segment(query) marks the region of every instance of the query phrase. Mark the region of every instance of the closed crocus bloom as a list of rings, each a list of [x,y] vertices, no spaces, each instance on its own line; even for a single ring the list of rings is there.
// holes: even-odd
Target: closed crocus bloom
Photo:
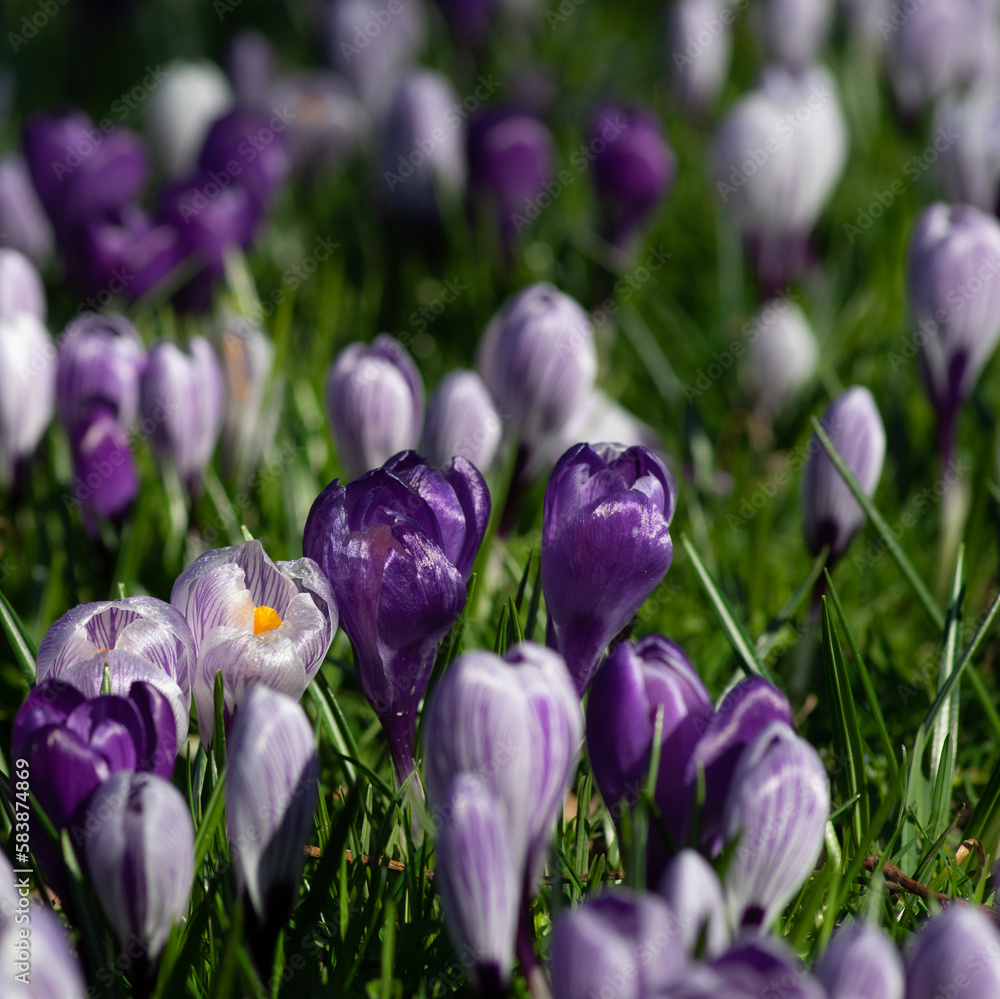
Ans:
[[[933,999],[945,995],[959,996],[963,999],[991,999],[1000,993],[1000,940],[995,923],[975,907],[954,905],[931,917],[911,942],[906,953],[906,999]]]
[[[147,957],[154,962],[163,949],[173,924],[186,916],[194,872],[194,831],[188,806],[182,794],[171,783],[154,775],[120,771],[99,787],[88,808],[88,831],[82,850],[84,864],[109,923],[122,944],[137,941]]]
[[[593,388],[598,365],[592,327],[586,313],[576,301],[548,283],[538,283],[523,289],[508,300],[484,333],[477,355],[477,367],[502,412],[511,419],[510,431],[529,446],[562,428],[574,414]]]
[[[304,859],[304,849],[310,837],[318,794],[319,764],[316,749],[316,736],[302,707],[294,699],[259,685],[251,691],[234,724],[228,750],[229,767],[226,778],[227,831],[238,892],[247,894],[256,920],[270,946],[292,909]],[[270,953],[263,962],[269,965]]]
[[[795,953],[783,942],[763,937],[745,937],[709,965],[711,972],[719,976],[715,991],[689,993],[682,988],[671,995],[671,999],[684,999],[696,995],[708,998],[724,996],[728,999],[751,999],[778,994],[789,999],[828,999],[820,983],[808,973]]]
[[[383,125],[379,155],[380,171],[387,201],[402,216],[417,221],[436,218],[438,209],[438,198],[459,195],[465,187],[466,173],[464,122],[453,110],[461,102],[452,84],[445,76],[430,70],[419,70],[411,73],[400,82]]]
[[[687,957],[679,932],[676,918],[663,900],[655,894],[639,894],[626,888],[601,894],[568,913],[555,923],[550,950],[550,966],[553,999],[568,999],[612,993],[621,999],[644,999],[665,994],[685,974]]]
[[[498,449],[502,433],[502,420],[493,403],[486,385],[476,373],[468,370],[456,370],[445,376],[429,396],[420,448],[432,464],[444,464],[454,456],[463,456],[479,469],[485,470],[490,467]]]
[[[639,107],[629,108],[607,103],[596,109],[592,117],[589,133],[589,148],[596,154],[593,167],[595,184],[606,213],[611,241],[622,247],[628,246],[638,227],[643,224],[669,192],[676,173],[676,158],[666,141],[661,123],[651,110]]]
[[[793,401],[815,376],[819,360],[819,349],[814,332],[800,308],[792,302],[772,300],[761,307],[751,322],[754,331],[746,348],[746,358],[741,372],[743,387],[755,405],[777,415]]]
[[[153,421],[154,426],[150,438],[160,458],[172,460],[184,484],[192,491],[199,487],[202,473],[212,456],[221,428],[224,399],[224,384],[220,364],[212,347],[204,338],[196,336],[191,338],[186,351],[169,341],[159,341],[151,347],[140,387],[140,402],[143,419]]]
[[[411,774],[416,706],[426,690],[438,644],[455,622],[466,602],[466,582],[484,535],[490,512],[489,494],[482,476],[465,458],[455,457],[449,467],[434,470],[412,452],[403,452],[384,468],[376,469],[345,486],[335,479],[314,502],[305,525],[303,552],[315,560],[332,585],[344,630],[352,641],[357,682],[383,724],[400,784]]]
[[[51,255],[53,239],[51,227],[36,193],[24,159],[19,155],[13,154],[0,159],[0,230],[6,234],[6,243],[11,247],[25,254],[37,264],[44,264]]]
[[[582,735],[582,713],[561,657],[531,642],[514,647],[504,659],[487,651],[464,654],[444,675],[429,706],[426,725],[426,772],[428,802],[438,812],[448,799],[450,782],[461,773],[471,774],[491,791],[504,810],[512,851],[529,895],[533,895],[536,880],[541,874],[551,830],[577,762]]]
[[[725,209],[741,233],[756,266],[758,278],[765,291],[772,292],[785,285],[803,269],[808,238],[840,178],[847,159],[848,134],[834,79],[825,68],[817,67],[795,74],[774,67],[765,71],[758,87],[737,100],[716,134],[712,154],[715,186]]]
[[[238,103],[245,106],[257,106],[264,102],[275,72],[276,56],[272,42],[262,33],[254,29],[240,29],[229,40],[227,57],[225,63],[226,71]]]
[[[175,581],[170,602],[185,617],[191,630],[197,662],[192,681],[202,743],[207,745],[212,735],[214,720],[214,685],[217,672],[223,672],[224,716],[227,726],[254,686],[260,684],[299,699],[318,670],[333,639],[338,623],[338,609],[329,584],[311,558],[274,564],[258,541],[252,540],[238,546],[212,550],[197,558]]]
[[[286,122],[283,116],[247,108],[237,108],[217,120],[209,130],[200,153],[198,165],[203,174],[234,172],[227,166],[235,162],[241,167],[238,175],[239,183],[246,187],[260,205],[265,206],[270,202],[287,175],[290,165],[287,147]]]
[[[683,849],[665,867],[659,886],[659,893],[664,897],[677,924],[682,945],[687,954],[694,956],[698,942],[704,938],[704,957],[716,957],[724,951],[729,941],[723,890],[717,874],[701,854],[691,849]]]
[[[435,884],[442,897],[445,921],[457,953],[475,956],[469,973],[479,995],[498,998],[508,994],[513,961],[522,886],[518,868],[519,861],[502,806],[478,776],[462,772],[449,784],[440,803],[440,819],[436,852]]]
[[[770,61],[780,63],[794,70],[804,69],[814,63],[820,54],[829,33],[833,16],[833,0],[766,0],[758,8],[761,36],[766,55]]]
[[[226,388],[226,402],[223,429],[223,461],[228,470],[249,469],[269,447],[273,439],[280,406],[280,392],[273,393],[274,399],[266,392],[273,368],[274,344],[262,328],[241,319],[228,325],[222,339],[222,357]]]
[[[32,454],[40,441],[52,417],[55,408],[56,350],[49,333],[38,317],[23,311],[12,315],[0,316],[0,487],[8,487],[13,478],[16,464]]]
[[[16,249],[0,248],[0,318],[19,312],[27,312],[44,322],[47,310],[45,292],[41,278],[34,264],[23,254]]]
[[[195,166],[204,141],[213,123],[232,108],[233,96],[228,80],[219,66],[209,60],[173,62],[166,67],[163,80],[157,85],[150,98],[147,121],[154,151],[166,174],[177,178]]]
[[[111,411],[99,406],[72,431],[71,440],[74,474],[73,497],[82,508],[85,528],[94,536],[97,532],[95,518],[114,519],[124,514],[138,493],[139,479],[130,439]]]
[[[841,928],[835,933],[825,953],[815,968],[815,975],[826,989],[830,999],[904,999],[904,977],[902,960],[895,945],[882,929],[867,923],[856,923]]]
[[[842,555],[865,522],[865,514],[814,434],[803,477],[802,498],[805,539],[811,552],[817,556],[824,546],[830,545],[829,562],[834,562]],[[844,392],[828,409],[821,422],[824,430],[865,492],[872,497],[881,476],[886,444],[884,427],[875,400],[868,389],[855,386]]]
[[[657,715],[663,709],[659,764],[655,796],[665,823],[675,842],[683,842],[690,806],[684,783],[684,774],[689,756],[715,710],[706,688],[682,648],[663,636],[653,635],[634,643],[624,642],[616,646],[594,677],[587,713],[587,747],[596,782],[608,807],[612,809],[623,799],[629,809],[639,800],[650,768]],[[654,883],[661,872],[651,874]]]
[[[673,551],[668,527],[676,506],[677,490],[673,476],[660,459],[642,447],[578,444],[563,455],[550,476],[545,492],[542,533],[541,578],[549,619],[547,642],[563,655],[580,695],[587,689],[608,644],[619,634],[662,580],[670,566]]]
[[[934,120],[934,149],[939,152],[938,169],[949,202],[971,205],[985,212],[992,212],[997,204],[1000,181],[1000,103],[994,86],[980,86],[963,95],[951,97],[938,102]]]
[[[326,404],[340,459],[351,478],[384,464],[392,455],[418,445],[423,420],[424,392],[420,373],[407,351],[392,337],[381,333],[370,346],[359,343],[351,343],[339,353],[328,375],[326,385]]]
[[[672,88],[682,106],[691,114],[703,115],[713,109],[729,75],[732,50],[731,19],[722,19],[727,7],[723,0],[677,0],[668,11],[667,34],[667,54]]]
[[[821,850],[830,802],[829,781],[824,767],[814,748],[784,722],[774,722],[757,735],[741,755],[735,769],[724,809],[723,826],[727,843],[738,842],[724,879],[727,904],[732,927],[759,926],[766,931],[807,879]]]

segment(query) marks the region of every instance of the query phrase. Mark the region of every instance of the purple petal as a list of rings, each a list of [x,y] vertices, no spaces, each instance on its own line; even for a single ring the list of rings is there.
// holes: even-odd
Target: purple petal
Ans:
[[[904,999],[904,976],[902,960],[895,945],[882,929],[867,923],[856,923],[839,928],[815,969],[816,976],[826,989],[830,999],[863,999],[876,996],[880,999]]]
[[[1000,994],[1000,940],[995,923],[975,907],[954,905],[931,917],[911,942],[906,953],[906,999],[937,999],[942,996],[959,996],[963,999],[992,999]]]
[[[698,852],[685,848],[667,865],[659,885],[659,890],[676,918],[685,950],[692,956],[699,941],[704,933],[705,953],[706,957],[716,957],[725,950],[729,940],[722,886],[715,871]]]
[[[176,723],[171,702],[163,693],[150,683],[136,680],[130,687],[129,698],[136,707],[144,723],[146,736],[146,753],[139,763],[139,768],[156,774],[166,780],[171,777],[179,748]]]

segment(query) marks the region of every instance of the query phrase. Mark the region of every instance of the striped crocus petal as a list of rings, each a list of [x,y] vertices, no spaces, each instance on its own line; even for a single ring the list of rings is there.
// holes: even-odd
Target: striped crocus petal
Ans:
[[[825,953],[815,969],[816,976],[826,989],[830,999],[904,999],[904,976],[902,960],[895,945],[882,929],[866,923],[855,923],[841,928],[835,933]]]
[[[173,923],[186,916],[193,878],[194,831],[187,804],[181,793],[170,783],[154,775],[121,771],[102,784],[91,800],[81,836],[83,858],[93,886],[111,926],[123,944],[136,939],[153,960],[161,953]]]
[[[911,943],[906,954],[906,999],[939,999],[945,995],[965,999],[993,999],[1000,994],[1000,937],[995,924],[981,912],[970,906],[955,905],[930,918]]]
[[[665,899],[676,919],[684,947],[688,954],[694,956],[700,940],[704,939],[704,954],[709,957],[716,957],[725,950],[729,940],[723,891],[718,876],[702,855],[691,849],[683,849],[666,867],[659,885],[659,892]]]
[[[436,883],[442,897],[445,920],[457,953],[475,956],[471,974],[481,995],[495,997],[506,996],[513,963],[521,890],[521,880],[504,809],[480,778],[469,774],[460,774],[449,785],[443,797],[436,855]]]
[[[766,931],[810,874],[821,850],[830,802],[828,774],[813,747],[782,720],[766,727],[745,749],[738,762],[724,810],[723,827],[727,843],[738,842],[725,877],[727,905],[732,927],[759,926]]]
[[[796,954],[784,943],[764,937],[756,937],[739,940],[724,954],[713,962],[710,968],[721,976],[718,988],[707,996],[737,999],[755,999],[779,995],[788,999],[827,999],[826,993],[820,984],[801,964]],[[681,990],[677,996],[686,998],[688,994]]]
[[[229,767],[226,779],[228,836],[238,890],[245,891],[260,922],[277,921],[280,926],[289,913],[282,908],[290,907],[303,865],[303,849],[308,841],[318,794],[318,764],[315,736],[305,712],[296,701],[259,684],[251,692],[234,722],[228,751]]]
[[[6,928],[0,918],[0,993],[7,999],[87,999],[93,992],[87,988],[79,961],[73,951],[70,938],[59,918],[48,905],[32,901],[28,910],[19,910],[28,916],[31,938],[17,937],[27,927],[14,925],[13,920]],[[15,877],[4,857],[0,865],[0,878],[13,886]],[[28,981],[24,981],[23,954],[30,954],[27,960],[30,965]],[[6,904],[6,899],[0,899],[0,905]]]

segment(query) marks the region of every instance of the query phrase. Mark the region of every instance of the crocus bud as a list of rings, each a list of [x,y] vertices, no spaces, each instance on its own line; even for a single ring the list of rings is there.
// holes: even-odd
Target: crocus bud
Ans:
[[[903,965],[897,948],[884,931],[870,924],[861,922],[839,928],[834,935],[827,949],[815,969],[815,975],[826,989],[831,999],[904,999]]]
[[[0,318],[20,312],[26,312],[44,322],[47,310],[45,292],[41,277],[35,266],[26,256],[16,249],[0,248]]]
[[[176,61],[166,67],[163,79],[151,94],[147,118],[149,131],[156,156],[168,176],[177,177],[189,171],[195,166],[204,141],[212,124],[232,107],[233,95],[225,74],[215,63],[207,60],[193,61]]]
[[[151,347],[140,387],[140,402],[143,419],[154,422],[150,438],[160,458],[172,461],[186,486],[193,491],[199,487],[201,475],[211,458],[220,432],[224,397],[224,386],[220,364],[210,344],[203,337],[191,337],[186,352],[170,341],[159,341]]]
[[[382,468],[376,469],[345,486],[335,479],[314,502],[305,525],[303,552],[315,560],[332,585],[343,628],[353,644],[357,683],[383,724],[400,784],[411,774],[416,707],[426,690],[438,644],[455,622],[466,602],[465,580],[470,573],[489,519],[490,497],[483,477],[465,458],[455,457],[449,467],[434,470],[412,452],[403,452]]]
[[[263,329],[243,319],[229,322],[222,338],[222,357],[226,388],[226,402],[222,436],[224,466],[231,472],[250,469],[269,448],[274,436],[280,407],[280,392],[269,394],[267,390],[272,373],[274,357],[274,344]]]
[[[648,996],[662,995],[683,976],[687,965],[687,956],[680,938],[676,918],[662,899],[653,894],[639,894],[626,888],[601,894],[568,913],[556,922],[552,937],[550,960],[553,999],[568,999],[612,993],[620,999],[644,999]]]
[[[96,828],[87,836],[83,849],[83,862],[109,922],[122,945],[137,942],[147,957],[154,962],[165,945],[173,923],[182,920],[187,913],[194,871],[194,830],[186,799],[171,783],[154,775],[120,771],[103,783],[92,798],[88,811],[88,823]]]
[[[738,842],[724,880],[731,926],[759,926],[766,931],[809,876],[822,847],[830,803],[829,782],[824,765],[810,743],[798,737],[787,723],[774,721],[752,741],[739,758],[724,809],[723,826],[727,843]]]
[[[245,892],[268,945],[264,965],[272,965],[270,950],[275,936],[290,915],[303,865],[304,849],[310,837],[318,794],[319,763],[316,748],[316,736],[302,707],[295,700],[259,684],[251,691],[233,727],[228,753],[229,767],[226,779],[227,832],[238,892]]]
[[[752,334],[746,347],[746,360],[741,371],[743,387],[754,405],[776,415],[786,408],[812,380],[818,367],[819,349],[814,332],[801,309],[792,302],[773,300],[762,305],[751,321]]]
[[[597,365],[593,330],[587,315],[577,302],[548,283],[530,285],[510,298],[491,322],[482,338],[477,357],[477,367],[502,412],[511,419],[510,432],[529,445],[559,430],[573,415],[593,388]]]
[[[810,444],[810,451],[803,476],[802,497],[805,540],[813,555],[818,555],[824,546],[830,545],[829,560],[831,564],[842,555],[865,523],[865,514],[814,434]],[[881,475],[886,445],[885,431],[874,399],[868,389],[856,386],[847,390],[832,403],[821,421],[824,430],[865,492],[871,497],[874,493]]]
[[[677,490],[673,476],[660,459],[644,448],[580,444],[567,451],[554,468],[545,490],[542,535],[541,578],[549,619],[547,643],[562,653],[580,694],[588,687],[607,645],[625,628],[666,574],[673,556],[669,528],[676,504]]]
[[[683,843],[691,802],[684,783],[684,774],[691,752],[715,711],[704,684],[681,647],[660,635],[651,635],[634,644],[625,641],[617,645],[595,675],[587,711],[587,747],[596,783],[607,806],[615,816],[621,800],[630,809],[640,798],[650,768],[657,715],[662,711],[659,765],[655,797],[671,837],[678,843]],[[661,871],[650,872],[650,880],[655,884]]]
[[[910,305],[919,330],[914,339],[921,347],[921,366],[926,388],[937,411],[944,459],[949,459],[956,417],[1000,339],[1000,225],[996,218],[969,206],[950,206],[939,203],[926,208],[917,221],[910,243],[908,270]]]
[[[211,178],[225,177],[231,183],[237,181],[248,190],[260,206],[268,205],[287,175],[290,165],[287,148],[286,123],[283,113],[271,115],[263,111],[247,108],[237,108],[215,121],[206,135],[198,161],[199,170]],[[239,167],[238,171],[233,168],[234,163]]]
[[[139,492],[139,478],[129,437],[112,413],[103,407],[98,407],[76,426],[71,434],[71,446],[75,479],[74,484],[74,498],[82,506],[84,525],[90,534],[97,535],[95,518],[115,519],[124,513]]]
[[[488,652],[469,652],[458,659],[443,676],[428,709],[426,725],[426,773],[428,801],[437,813],[448,799],[450,783],[458,774],[469,774],[491,791],[503,809],[513,856],[526,892],[532,897],[544,863],[551,830],[577,762],[582,735],[582,714],[563,662],[558,655],[532,642],[512,648],[505,659]]]
[[[351,343],[339,353],[327,377],[326,394],[327,410],[341,461],[350,477],[354,478],[366,471],[384,464],[393,454],[417,446],[423,421],[424,391],[420,373],[409,354],[395,339],[381,333],[370,346],[359,343]]]
[[[174,582],[170,604],[183,615],[191,630],[197,664],[192,677],[192,691],[198,711],[199,732],[206,747],[212,736],[214,724],[214,688],[217,672],[222,672],[224,696],[223,714],[227,725],[256,685],[263,685],[298,699],[315,676],[332,642],[338,623],[338,611],[330,585],[311,558],[274,564],[257,539],[241,545],[213,550],[200,555]]]
[[[934,119],[934,150],[939,153],[938,169],[947,199],[951,203],[971,205],[985,212],[992,212],[997,204],[1000,187],[1000,102],[993,87],[979,87],[964,95],[945,98],[938,102]]]
[[[906,999],[933,999],[945,995],[955,995],[967,999],[990,999],[1000,993],[1000,940],[995,923],[974,907],[954,905],[931,917],[911,942],[906,954]]]
[[[0,487],[6,488],[11,484],[17,463],[31,455],[44,434],[55,409],[56,349],[46,328],[37,316],[23,311],[12,315],[0,316]]]
[[[830,31],[833,15],[833,0],[765,0],[758,7],[760,33],[766,55],[769,61],[782,64],[793,70],[801,70],[813,64],[817,59]]]
[[[417,221],[437,218],[439,197],[455,196],[463,191],[466,178],[465,138],[463,120],[453,110],[461,101],[450,81],[442,75],[430,70],[413,71],[401,81],[394,95],[382,131],[379,160],[386,201],[403,217]]]
[[[485,384],[474,371],[456,370],[445,376],[429,396],[420,448],[432,464],[445,464],[455,455],[464,457],[479,469],[486,470],[492,463],[500,443],[502,431],[502,423]]]
[[[701,854],[691,849],[683,849],[665,867],[659,886],[659,893],[663,896],[675,918],[683,946],[688,955],[693,957],[700,940],[704,939],[704,956],[716,957],[724,951],[729,941],[729,933],[726,923],[725,902],[721,884],[715,871]]]
[[[474,956],[469,974],[479,994],[488,997],[499,997],[507,994],[510,982],[522,889],[518,866],[504,810],[488,787],[475,774],[461,773],[449,783],[440,805],[441,816],[436,851],[436,885],[442,897],[446,925],[457,953]]]
[[[728,9],[724,0],[677,0],[668,11],[667,34],[667,55],[669,62],[671,87],[682,107],[690,114],[702,116],[713,110],[729,74],[732,50],[731,19],[722,16]]]
[[[803,271],[807,240],[841,175],[847,159],[848,133],[832,74],[819,66],[795,75],[775,68],[766,70],[758,87],[737,101],[715,135],[712,154],[716,187],[725,209],[740,232],[755,263],[758,279],[765,292],[774,293]]]
[[[258,106],[264,102],[274,75],[276,58],[273,44],[263,33],[253,29],[241,29],[234,34],[229,43],[225,68],[237,101],[243,106]]]
[[[589,147],[595,154],[593,173],[596,187],[607,217],[608,234],[612,242],[621,247],[628,247],[636,231],[647,219],[666,196],[673,183],[677,167],[675,156],[666,141],[660,121],[650,109],[625,107],[607,104],[595,109],[590,125]]]
[[[709,975],[703,985],[697,985],[689,991],[682,985],[670,999],[716,999],[721,996],[731,999],[757,999],[764,996],[780,995],[789,999],[828,999],[822,986],[808,973],[795,953],[783,942],[765,937],[746,936],[707,967]]]
[[[34,188],[25,161],[20,155],[13,154],[0,159],[0,231],[5,232],[7,245],[23,253],[41,266],[51,257],[53,238],[51,227]]]

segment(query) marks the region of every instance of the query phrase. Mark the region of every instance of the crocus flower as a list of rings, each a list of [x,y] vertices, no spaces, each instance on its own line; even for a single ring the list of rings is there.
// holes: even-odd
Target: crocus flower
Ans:
[[[944,98],[936,104],[932,145],[938,155],[937,166],[947,199],[950,203],[971,205],[985,212],[992,212],[997,204],[1000,187],[1000,104],[994,87],[980,86],[965,94]]]
[[[22,252],[37,264],[44,264],[51,256],[53,240],[52,230],[42,205],[36,193],[24,160],[19,154],[12,154],[0,159],[0,231],[5,232],[7,245]]]
[[[191,629],[197,663],[192,680],[192,690],[198,711],[199,731],[204,745],[211,740],[214,724],[214,689],[216,673],[222,671],[226,728],[254,686],[260,684],[298,699],[318,670],[333,639],[338,623],[338,608],[329,585],[316,564],[308,558],[274,564],[258,541],[252,540],[238,546],[212,550],[197,558],[175,581],[170,603],[183,615]]]
[[[55,410],[56,349],[46,328],[36,316],[26,312],[0,317],[0,487],[8,487],[13,480],[17,464],[32,454],[43,436]]]
[[[910,305],[919,329],[914,338],[920,347],[921,367],[926,387],[937,412],[942,456],[945,461],[951,458],[957,415],[995,349],[1000,335],[1000,225],[996,218],[969,206],[950,206],[939,203],[926,208],[917,221],[910,243],[908,270]]]
[[[626,888],[601,894],[563,916],[556,923],[552,937],[550,960],[553,999],[573,999],[610,992],[621,999],[637,999],[673,993],[669,990],[686,971],[687,959],[675,916],[661,898],[653,894],[638,894]]]
[[[427,687],[438,644],[458,618],[466,600],[466,582],[485,532],[490,512],[489,492],[481,475],[465,458],[455,457],[447,468],[434,469],[412,452],[403,452],[390,462],[345,486],[335,479],[315,501],[306,522],[302,551],[315,560],[331,583],[344,629],[353,644],[356,676],[360,688],[383,724],[400,784],[411,774],[416,707]]]
[[[154,775],[120,771],[102,784],[88,806],[88,819],[94,828],[83,845],[83,862],[106,916],[120,942],[127,943],[137,940],[148,958],[155,961],[165,945],[172,925],[187,914],[194,871],[194,829],[186,800],[171,783]]]
[[[269,447],[273,439],[280,406],[280,398],[271,398],[267,392],[274,362],[274,344],[263,329],[244,320],[229,323],[222,339],[222,357],[226,388],[226,400],[222,441],[223,465],[231,471],[251,468]]]
[[[655,797],[674,843],[684,841],[691,801],[683,779],[689,757],[715,710],[704,684],[681,647],[660,635],[651,635],[634,644],[625,641],[616,646],[594,677],[587,713],[587,747],[595,779],[604,800],[615,816],[622,798],[629,809],[639,800],[650,768],[657,716],[662,708],[660,751]],[[662,850],[654,851],[659,869],[649,870],[649,879],[656,884],[663,868]],[[657,832],[650,832],[651,845]]]
[[[723,16],[729,9],[723,0],[677,0],[668,11],[667,42],[671,87],[682,107],[691,115],[704,115],[713,109],[729,75],[732,50],[732,18]]]
[[[210,460],[220,432],[224,399],[224,385],[220,364],[212,347],[204,338],[191,337],[186,351],[169,341],[159,341],[151,347],[140,387],[140,404],[143,418],[153,423],[150,439],[160,458],[172,461],[185,485],[193,491],[199,486],[202,473]]]
[[[588,688],[606,646],[623,630],[666,574],[673,551],[668,527],[676,506],[677,490],[673,476],[660,459],[642,447],[579,444],[567,451],[554,468],[545,491],[542,533],[541,580],[549,617],[548,644],[562,652],[580,695]]]
[[[726,949],[729,939],[723,890],[717,874],[701,854],[691,849],[683,849],[666,866],[659,884],[659,892],[666,901],[678,927],[681,941],[686,952],[693,957],[700,940],[704,938],[704,955],[709,958],[718,956]]]
[[[1000,993],[1000,940],[995,923],[974,907],[955,905],[930,918],[912,941],[906,953],[906,999],[935,999],[943,995],[955,995],[967,999],[990,999]]]
[[[16,249],[0,248],[0,318],[12,315],[19,312],[26,312],[37,317],[40,321],[45,322],[47,307],[44,287],[38,270],[29,258]]]
[[[838,929],[823,956],[816,966],[815,975],[826,989],[830,999],[864,999],[877,996],[881,999],[904,999],[904,977],[902,960],[896,947],[884,931],[870,924],[858,922]]]
[[[237,102],[245,106],[258,106],[264,102],[275,72],[276,55],[271,41],[262,33],[254,29],[240,29],[229,39],[227,59],[225,63],[227,75],[232,85]]]
[[[526,892],[532,896],[543,866],[551,831],[575,767],[583,734],[581,711],[561,657],[531,642],[511,649],[505,659],[488,652],[469,652],[458,659],[443,676],[428,709],[426,724],[426,773],[428,801],[437,813],[448,799],[450,783],[459,774],[469,774],[490,790],[502,808],[515,862]]]
[[[833,0],[765,0],[758,7],[760,33],[766,55],[769,61],[782,64],[793,70],[801,70],[813,64],[819,55],[829,33],[833,17]]]
[[[606,211],[609,239],[620,247],[628,247],[636,231],[652,214],[671,188],[677,169],[676,159],[665,138],[660,121],[651,110],[644,108],[628,108],[606,103],[595,110],[590,124],[589,147],[595,154],[593,174],[597,191]]]
[[[303,849],[309,840],[318,793],[319,765],[314,731],[302,707],[291,698],[260,685],[252,689],[234,724],[228,750],[229,765],[226,778],[227,831],[238,892],[248,897],[257,925],[263,928],[269,945],[263,963],[269,967],[273,965],[271,950],[274,938],[290,914],[303,865]]]
[[[477,367],[501,411],[510,418],[509,432],[530,445],[557,431],[570,420],[593,387],[598,365],[592,327],[586,314],[578,303],[548,283],[530,285],[510,298],[491,322],[482,338],[477,355]]]
[[[429,396],[420,448],[432,464],[444,464],[456,455],[464,457],[479,469],[485,470],[490,467],[497,452],[502,434],[502,421],[483,381],[474,371],[454,370],[444,377]]]
[[[369,346],[359,343],[351,343],[339,353],[328,375],[326,385],[326,405],[341,461],[352,478],[383,464],[395,453],[417,446],[423,421],[424,391],[420,373],[407,351],[392,337],[382,334]]]
[[[712,155],[717,191],[725,209],[740,232],[755,264],[758,281],[766,293],[774,293],[804,270],[808,238],[839,179],[847,160],[848,133],[832,74],[822,68],[816,67],[798,74],[775,68],[766,70],[758,87],[736,101],[715,136]]]
[[[814,333],[802,310],[792,302],[770,301],[761,306],[751,323],[753,331],[748,338],[745,361],[741,373],[742,384],[753,404],[775,415],[784,410],[802,391],[815,375],[819,360],[819,347]]]
[[[167,175],[176,178],[192,170],[196,164],[206,136],[214,122],[229,111],[233,104],[233,96],[228,80],[219,66],[208,60],[172,62],[162,70],[163,77],[151,94],[148,106],[147,123],[155,155]]]
[[[825,768],[814,748],[780,720],[763,729],[739,756],[724,809],[723,826],[726,841],[738,843],[724,879],[727,906],[732,927],[759,926],[766,930],[807,879],[821,850],[830,803],[829,782]]]
[[[284,113],[274,114],[247,108],[237,108],[216,121],[208,131],[200,155],[198,165],[203,174],[213,178],[226,178],[223,183],[236,180],[248,190],[260,206],[268,205],[287,175],[290,166],[286,133],[287,125]]]
[[[816,556],[826,544],[830,546],[829,560],[831,564],[841,556],[865,522],[865,514],[814,434],[803,476],[802,498],[805,539],[810,550]],[[872,497],[880,479],[885,452],[885,431],[874,399],[868,389],[856,386],[847,390],[831,404],[821,422],[824,430],[865,492]]]
[[[139,492],[138,473],[129,437],[112,412],[102,407],[97,407],[70,433],[74,472],[73,499],[81,506],[85,527],[92,536],[97,534],[95,518],[114,519],[124,514]]]
[[[697,968],[671,992],[671,999],[717,999],[721,996],[731,999],[759,999],[763,996],[780,995],[789,999],[828,999],[822,987],[802,966],[797,956],[783,942],[762,937],[747,937],[737,943],[708,966]]]
[[[475,956],[469,973],[478,993],[485,997],[501,997],[508,993],[513,962],[522,886],[504,810],[494,795],[476,776],[461,772],[447,787],[440,805],[441,816],[436,851],[436,885],[442,897],[446,925],[458,953]]]

